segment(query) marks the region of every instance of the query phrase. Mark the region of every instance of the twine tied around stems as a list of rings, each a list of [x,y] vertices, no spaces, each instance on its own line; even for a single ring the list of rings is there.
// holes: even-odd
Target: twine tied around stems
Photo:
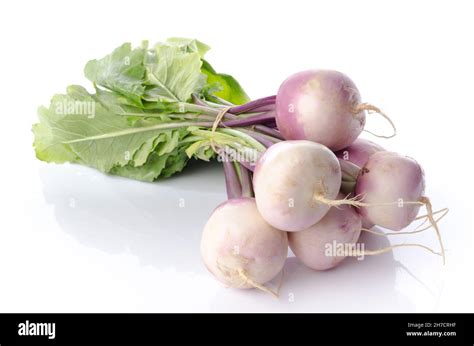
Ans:
[[[218,154],[220,154],[219,153],[215,146],[214,141],[214,135],[216,131],[217,128],[221,122],[225,115],[233,106],[226,106],[221,109],[217,115],[215,120],[212,126],[211,131],[211,135],[210,144],[212,149]]]

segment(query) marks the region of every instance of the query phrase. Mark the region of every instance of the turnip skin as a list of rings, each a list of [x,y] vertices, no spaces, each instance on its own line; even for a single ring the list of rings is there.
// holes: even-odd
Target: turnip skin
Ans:
[[[366,219],[365,217],[361,215],[362,223],[362,228],[367,229],[369,230],[375,226],[376,225]]]
[[[386,150],[378,144],[368,140],[360,138],[358,138],[349,146],[339,151],[335,152],[335,154],[338,158],[343,159],[349,161],[358,166],[362,167],[366,164],[370,157],[372,155],[377,152]]]
[[[286,140],[305,139],[323,144],[333,150],[340,150],[350,145],[357,138],[364,128],[366,118],[364,110],[356,111],[361,103],[361,97],[357,88],[350,78],[340,72],[332,70],[308,70],[292,75],[282,83],[277,94],[276,103],[276,124]]]
[[[338,265],[346,256],[326,256],[326,244],[333,244],[334,240],[338,244],[348,244],[355,245],[359,238],[361,231],[362,224],[361,217],[351,206],[345,205],[338,207],[332,207],[324,217],[319,222],[307,229],[299,232],[288,233],[289,243],[290,247],[298,259],[307,266],[315,270],[325,270],[330,269]],[[341,195],[340,198],[345,197]]]
[[[409,225],[416,217],[422,203],[419,203],[424,193],[425,186],[423,169],[414,159],[403,156],[397,153],[385,151],[380,151],[372,155],[361,171],[357,180],[355,190],[355,194],[362,197],[364,202],[369,206],[360,206],[359,211],[363,217],[370,222],[380,226],[391,230],[398,231]],[[402,206],[396,203],[400,201],[404,202]]]
[[[274,227],[281,230],[291,232],[304,230],[318,222],[331,207],[327,204],[317,201],[315,197],[319,195],[329,199],[334,199],[338,194],[341,183],[341,171],[339,163],[335,155],[327,148],[320,144],[304,140],[297,141],[285,141],[275,144],[269,148],[258,161],[254,172],[253,181],[256,201],[259,212],[266,221]]]
[[[358,166],[359,167],[363,167],[374,153],[381,151],[386,151],[383,147],[378,144],[368,140],[360,138],[357,138],[350,146],[334,153],[340,159],[346,160]],[[362,227],[366,229],[372,228],[375,225],[364,217],[362,217]]]
[[[215,209],[204,228],[201,241],[201,254],[207,268],[216,278],[227,286],[237,288],[251,288],[256,286],[252,282],[261,285],[273,279],[282,269],[286,259],[288,250],[287,233],[274,228],[264,221],[258,212],[254,198],[240,198],[226,201]],[[240,273],[244,274],[250,280],[246,280]]]

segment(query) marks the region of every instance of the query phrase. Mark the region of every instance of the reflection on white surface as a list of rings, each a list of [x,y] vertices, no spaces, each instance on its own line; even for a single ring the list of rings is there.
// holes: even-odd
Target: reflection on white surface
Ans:
[[[404,275],[399,262],[394,259],[392,252],[376,257],[368,257],[362,261],[354,259],[347,259],[339,266],[329,271],[317,272],[310,269],[301,264],[295,257],[288,258],[284,271],[284,282],[282,286],[279,303],[272,306],[272,311],[290,311],[297,312],[301,311],[338,312],[367,311],[411,311],[415,310],[415,304],[401,292],[397,288],[397,275]],[[240,311],[256,311],[267,308],[261,297],[251,297],[255,299],[246,299],[247,291],[239,295]],[[220,291],[213,301],[213,307],[217,312],[227,302],[232,300],[233,291]],[[370,236],[365,239],[368,248],[375,248],[384,247],[389,244],[386,239]],[[261,296],[261,292],[251,292],[252,296]]]
[[[254,290],[234,290],[223,287],[208,274],[201,262],[199,251],[201,230],[212,210],[225,198],[223,174],[218,164],[194,163],[190,169],[182,174],[162,182],[150,184],[105,175],[90,169],[73,165],[59,166],[43,166],[40,171],[45,201],[54,206],[54,215],[62,231],[72,236],[83,246],[96,249],[111,255],[128,254],[137,258],[139,267],[152,268],[149,273],[156,284],[150,292],[145,289],[144,306],[135,308],[141,311],[322,311],[330,312],[345,311],[416,311],[420,309],[434,311],[440,293],[438,289],[414,275],[409,269],[395,258],[392,252],[377,256],[369,256],[360,262],[354,258],[347,259],[335,269],[323,272],[313,271],[300,264],[296,258],[290,256],[285,266],[280,299],[275,299],[262,292]],[[390,244],[387,238],[364,233],[362,238],[368,249],[382,248]],[[133,286],[150,285],[144,282],[128,283]],[[93,266],[94,262],[83,265]]]
[[[198,258],[201,229],[214,208],[226,198],[223,189],[223,177],[218,169],[207,169],[205,163],[194,162],[193,167],[179,175],[160,183],[144,183],[106,175],[90,169],[74,166],[70,166],[64,169],[54,170],[47,166],[40,174],[44,185],[43,190],[46,202],[54,205],[54,213],[58,222],[63,230],[72,235],[82,244],[113,254],[127,252],[137,256],[142,265],[152,265],[158,269],[173,267],[182,272],[203,270]],[[204,186],[201,182],[203,178],[209,183]]]

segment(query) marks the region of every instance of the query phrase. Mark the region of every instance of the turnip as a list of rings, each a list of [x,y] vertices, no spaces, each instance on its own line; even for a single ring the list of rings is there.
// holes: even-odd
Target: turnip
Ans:
[[[287,234],[271,226],[259,215],[254,198],[237,198],[228,200],[216,208],[204,228],[201,241],[201,255],[208,270],[220,281],[229,287],[240,288],[257,288],[276,295],[276,293],[263,285],[276,277],[283,267],[287,256],[288,246]]]
[[[289,243],[290,247],[296,256],[302,263],[311,268],[317,270],[326,270],[335,267],[346,257],[332,254],[327,252],[335,245],[345,247],[355,245],[361,232],[361,217],[351,206],[345,205],[338,208],[332,207],[319,222],[305,230],[298,232],[294,232],[288,233]],[[344,198],[341,194],[339,198]]]
[[[372,155],[362,169],[357,179],[355,190],[355,194],[360,197],[363,201],[348,201],[348,203],[359,207],[359,211],[364,218],[370,222],[385,228],[396,231],[403,229],[416,219],[420,207],[424,205],[427,210],[427,217],[436,231],[444,260],[444,248],[436,220],[434,220],[432,208],[430,201],[427,197],[423,196],[425,187],[424,174],[423,169],[415,160],[393,152],[381,151]]]
[[[257,206],[261,215],[269,224],[278,229],[291,232],[304,230],[318,222],[329,209],[329,205],[324,201],[334,199],[338,194],[341,183],[341,172],[339,163],[336,157],[329,149],[322,145],[311,141],[301,140],[297,141],[285,141],[275,144],[268,148],[258,161],[254,171],[253,182]]]
[[[372,155],[362,169],[357,179],[355,190],[355,194],[362,197],[364,202],[370,206],[360,206],[359,212],[371,222],[378,225],[391,230],[398,231],[409,225],[416,217],[422,203],[411,203],[420,201],[424,193],[425,186],[424,177],[424,173],[420,165],[413,159],[405,157],[393,152],[382,151]],[[392,203],[387,205],[387,201]]]
[[[341,72],[330,70],[307,70],[293,75],[284,81],[278,91],[276,99],[276,123],[284,138],[288,140],[305,139],[320,143],[328,147],[332,150],[340,150],[350,145],[364,129],[366,120],[365,111],[376,112],[388,119],[395,131],[395,127],[389,118],[376,107],[366,103],[362,103],[360,93],[351,79]]]
[[[415,247],[422,248],[431,252],[437,255],[441,255],[428,247],[421,244],[397,244],[377,249],[365,249],[365,243],[357,244],[362,228],[362,222],[361,217],[354,208],[348,205],[344,205],[337,207],[332,207],[319,222],[307,229],[299,232],[292,232],[288,233],[289,246],[300,261],[307,266],[315,270],[328,270],[338,265],[347,257],[355,257],[362,258],[369,255],[379,255],[390,251],[395,248],[406,247]],[[387,234],[374,231],[369,232],[380,235],[392,235],[392,233]],[[339,194],[338,198],[342,199],[344,196]],[[437,221],[444,215],[443,213]]]
[[[363,167],[366,163],[371,155],[379,151],[384,151],[385,149],[379,145],[371,141],[361,138],[357,138],[350,146],[334,153],[339,158],[344,160],[349,161],[358,166]]]

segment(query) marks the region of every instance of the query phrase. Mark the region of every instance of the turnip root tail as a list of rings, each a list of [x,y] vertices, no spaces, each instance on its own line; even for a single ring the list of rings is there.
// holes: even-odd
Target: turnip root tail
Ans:
[[[319,193],[314,195],[314,201],[322,203],[331,206],[337,207],[343,205],[350,205],[357,208],[362,207],[372,207],[383,206],[398,205],[402,207],[404,205],[411,205],[416,204],[425,206],[427,210],[427,214],[416,219],[424,218],[426,217],[430,222],[431,225],[434,229],[438,239],[441,249],[441,255],[443,258],[443,264],[446,264],[445,257],[445,251],[441,236],[437,222],[439,222],[444,215],[449,211],[447,208],[441,210],[436,213],[445,211],[444,212],[441,217],[436,220],[434,218],[435,212],[434,214],[433,212],[431,203],[428,197],[422,196],[419,201],[404,201],[402,200],[394,202],[376,203],[368,203],[362,202],[362,197],[358,196],[337,200],[333,200],[325,198],[322,194]],[[417,231],[415,232],[409,232],[412,233],[417,233],[422,231]],[[396,234],[404,234],[398,232]]]
[[[322,194],[314,194],[314,200],[327,205],[336,207],[344,205],[350,205],[357,208],[362,207],[384,206],[399,205],[412,204],[425,205],[425,203],[421,201],[401,201],[378,203],[368,203],[362,202],[362,197],[358,196],[337,200],[333,200],[325,198]]]
[[[393,130],[393,134],[389,136],[378,135],[368,130],[364,129],[364,131],[373,135],[379,138],[384,138],[388,139],[393,137],[396,136],[397,132],[395,124],[393,122],[388,115],[383,112],[382,110],[375,106],[368,103],[361,103],[357,105],[357,107],[352,111],[356,114],[362,111],[367,111],[368,114],[372,114],[376,113],[380,115],[386,119],[390,124]]]
[[[233,281],[239,286],[249,285],[264,292],[268,293],[277,298],[279,297],[279,293],[283,282],[283,269],[281,270],[281,274],[278,286],[276,291],[273,290],[263,285],[258,283],[250,277],[244,268],[239,268],[235,269],[225,266],[217,261],[217,268],[228,277],[231,277],[232,281]],[[243,256],[235,255],[245,262],[248,262]]]
[[[429,226],[428,226],[420,230],[418,229],[420,228],[427,222],[425,221],[429,221],[428,214],[424,215],[415,218],[415,220],[425,219],[424,220],[420,225],[419,224],[416,228],[412,233],[419,233],[432,227],[431,223]],[[437,220],[436,218],[436,222],[439,222],[449,211],[449,209],[448,208],[444,208],[442,209],[441,209],[432,213],[434,215],[438,215],[436,214],[442,213],[442,214]]]
[[[410,235],[420,233],[432,227],[432,225],[427,226],[421,229],[419,228],[425,224],[428,217],[428,215],[423,215],[418,217],[414,220],[419,220],[423,218],[426,218],[421,224],[416,227],[414,231],[402,232],[380,232],[365,228],[361,228],[363,229],[361,230],[375,235],[382,236],[403,235]],[[435,215],[442,213],[440,217],[439,217],[435,220],[437,224],[449,211],[447,207],[432,213]]]
[[[259,284],[250,278],[246,273],[244,269],[240,268],[236,270],[238,271],[239,276],[245,283],[250,285],[253,287],[263,291],[272,295],[277,298],[279,297],[279,293],[272,290],[264,286]]]
[[[443,258],[443,264],[445,264],[445,251],[440,232],[438,227],[437,222],[434,218],[431,203],[428,197],[424,196],[419,200],[425,204],[427,211],[427,216],[431,224],[435,230],[439,243],[440,243],[441,251]]]
[[[364,251],[364,255],[375,255],[383,253],[389,251],[394,248],[399,247],[407,246],[411,247],[415,246],[423,248],[435,254],[443,257],[443,264],[445,258],[444,249],[442,245],[441,246],[442,252],[440,253],[436,252],[430,248],[421,244],[399,244],[378,250],[370,251]],[[405,232],[378,232],[370,229],[362,228],[362,232],[363,231],[376,235],[380,236],[403,235],[410,235],[422,232],[432,227],[432,225],[427,226],[420,230],[421,229],[417,229],[422,226],[425,222],[418,225],[415,231]],[[445,208],[432,213],[432,216],[439,214],[442,214],[435,221],[433,217],[434,224],[436,224],[449,212],[449,208]],[[429,218],[431,214],[427,214],[416,218],[415,221],[423,218]]]

